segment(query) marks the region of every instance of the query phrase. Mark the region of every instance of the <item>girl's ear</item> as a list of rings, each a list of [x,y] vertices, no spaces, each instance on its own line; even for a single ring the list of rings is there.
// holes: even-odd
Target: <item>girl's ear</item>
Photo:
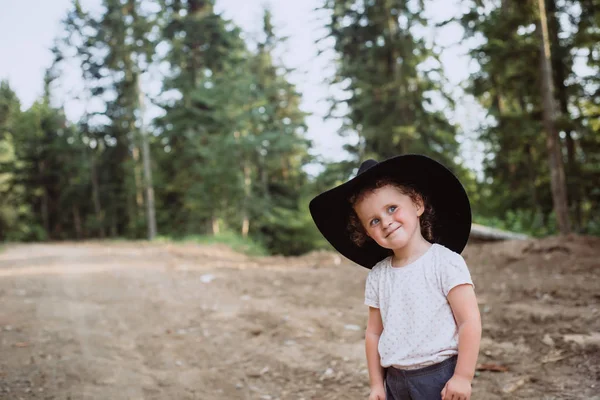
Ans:
[[[419,196],[415,202],[416,209],[417,213],[418,218],[419,217],[424,213],[425,209],[424,201],[423,201],[422,197]]]

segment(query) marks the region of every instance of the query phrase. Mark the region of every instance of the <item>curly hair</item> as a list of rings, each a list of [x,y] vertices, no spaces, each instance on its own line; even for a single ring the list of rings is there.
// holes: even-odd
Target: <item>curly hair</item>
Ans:
[[[435,216],[434,210],[425,197],[418,191],[409,185],[401,184],[390,178],[382,178],[369,185],[363,187],[348,199],[351,206],[351,211],[348,222],[347,228],[352,242],[361,248],[367,240],[372,240],[367,234],[355,210],[355,205],[365,198],[367,194],[372,193],[376,190],[387,186],[391,186],[396,188],[405,195],[409,196],[414,203],[422,202],[424,208],[424,212],[419,218],[420,227],[422,236],[430,242],[434,241],[433,225]]]

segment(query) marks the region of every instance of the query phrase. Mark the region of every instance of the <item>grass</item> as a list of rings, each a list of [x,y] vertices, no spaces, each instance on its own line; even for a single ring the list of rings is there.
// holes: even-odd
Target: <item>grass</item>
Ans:
[[[180,237],[158,236],[155,241],[162,242],[185,243],[194,243],[207,245],[214,244],[223,244],[230,247],[234,251],[251,256],[266,256],[270,254],[263,245],[248,238],[244,238],[239,234],[231,232],[226,232],[218,235],[191,235]],[[133,240],[123,237],[115,237],[103,240],[106,243],[127,243]],[[6,249],[6,243],[0,243],[0,254]],[[91,239],[95,241],[100,239]]]
[[[223,244],[228,246],[235,251],[252,256],[264,256],[269,254],[267,250],[260,244],[248,238],[244,238],[236,233],[228,232],[216,235],[190,235],[180,238],[175,238],[163,236],[158,236],[157,241],[164,241],[184,243],[194,243],[207,245],[214,244]]]

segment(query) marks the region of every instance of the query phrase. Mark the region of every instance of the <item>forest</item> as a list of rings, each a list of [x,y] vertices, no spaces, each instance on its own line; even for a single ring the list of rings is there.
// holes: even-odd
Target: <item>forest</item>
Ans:
[[[301,108],[302,94],[289,78],[290,71],[275,54],[286,38],[279,34],[268,7],[263,12],[260,37],[249,39],[236,24],[215,11],[215,0],[102,0],[102,13],[93,13],[74,0],[52,49],[53,59],[45,74],[43,95],[26,110],[8,81],[0,81],[0,242],[27,242],[109,239],[225,240],[249,243],[261,253],[295,255],[326,247],[308,213],[308,201],[317,194],[351,178],[364,158],[385,159],[399,154],[422,153],[442,162],[459,176],[469,194],[476,223],[539,237],[572,233],[600,236],[600,15],[600,0],[461,0],[461,15],[440,22],[427,19],[427,0],[324,0],[314,14],[320,18],[335,55],[335,73],[328,84],[341,90],[345,96],[330,99],[329,118],[342,119],[339,135],[357,137],[345,146],[346,160],[333,162],[315,152],[306,134],[308,113]],[[477,125],[476,138],[483,150],[480,175],[461,159],[462,126],[451,119],[457,100],[450,95],[440,60],[443,50],[419,34],[451,24],[462,26],[465,41],[476,38],[468,54],[477,67],[461,88],[485,110],[486,118]],[[67,65],[75,65],[84,87],[78,92],[68,92],[85,106],[83,117],[77,121],[67,119],[62,100],[55,96]],[[150,79],[161,88],[156,96],[144,92],[142,81]],[[149,106],[162,110],[158,116],[147,118]],[[310,166],[318,165],[319,174],[309,173]]]

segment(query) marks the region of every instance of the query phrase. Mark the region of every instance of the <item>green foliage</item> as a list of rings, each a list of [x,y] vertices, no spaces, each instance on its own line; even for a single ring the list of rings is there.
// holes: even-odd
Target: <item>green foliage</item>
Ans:
[[[159,7],[148,7],[149,0],[103,0],[100,14],[89,14],[76,0],[65,19],[64,32],[52,50],[56,60],[44,79],[44,95],[27,110],[21,110],[20,102],[7,83],[0,81],[0,241],[15,241],[107,238],[128,240],[146,237],[146,199],[143,182],[142,163],[140,80],[151,72],[162,79],[162,91],[149,100],[165,112],[148,126],[158,228],[163,237],[222,242],[246,253],[296,255],[317,248],[331,249],[315,227],[308,212],[309,199],[349,179],[366,157],[382,159],[401,153],[424,153],[445,163],[459,176],[471,198],[477,222],[538,236],[555,233],[539,81],[539,37],[536,2],[466,1],[462,21],[467,36],[484,38],[470,53],[480,67],[464,87],[488,110],[489,121],[478,129],[486,149],[483,181],[478,182],[473,173],[457,163],[456,129],[446,117],[454,105],[444,93],[439,54],[420,33],[427,24],[422,2],[325,0],[326,27],[337,55],[333,87],[345,90],[347,97],[332,104],[331,114],[343,117],[342,135],[358,135],[358,144],[345,146],[352,159],[334,163],[321,162],[325,170],[318,177],[308,177],[304,167],[318,161],[309,152],[311,144],[305,137],[307,116],[300,108],[301,96],[288,78],[289,70],[276,62],[274,55],[281,43],[267,9],[262,16],[263,30],[253,44],[243,39],[242,30],[214,11],[214,1],[158,1]],[[561,114],[557,122],[561,132],[572,217],[579,232],[600,234],[600,188],[600,109],[599,8],[597,2],[547,0],[556,98]],[[65,59],[79,63],[85,91],[78,94],[87,111],[76,125],[67,121],[62,110],[51,102],[53,89],[60,84]],[[591,73],[584,76],[574,70],[576,53]]]
[[[232,250],[251,256],[264,256],[270,253],[259,243],[250,238],[244,238],[239,234],[232,232],[225,232],[215,235],[189,235],[181,237],[173,237],[161,236],[157,237],[157,241],[190,243],[194,243],[206,245],[217,244],[223,244],[229,246]]]
[[[310,216],[306,211],[306,208],[291,209],[282,207],[275,207],[266,211],[262,217],[260,222],[261,224],[259,236],[266,247],[276,254],[291,255],[299,255],[309,251],[316,247],[318,240],[318,233]]]
[[[496,217],[474,216],[474,222],[487,226],[508,231],[526,234],[535,237],[540,237],[557,234],[556,220],[553,215],[545,216],[540,213],[534,214],[521,209],[507,211],[506,214]]]
[[[84,149],[74,130],[66,125],[65,118],[61,110],[52,108],[46,97],[32,105],[30,109],[22,112],[15,106],[9,114],[5,113],[3,118],[5,134],[0,142],[2,169],[0,173],[0,189],[3,193],[0,208],[0,224],[4,229],[0,230],[0,239],[15,241],[57,239],[71,237],[74,233],[72,217],[77,213],[77,201],[83,203],[85,194],[82,190],[80,169],[85,165],[83,158]],[[4,94],[9,93],[9,89],[4,85]]]
[[[18,216],[18,191],[21,189],[16,187],[12,184],[14,174],[13,167],[16,161],[15,159],[14,138],[15,133],[14,126],[20,114],[20,105],[16,95],[12,90],[7,82],[0,80],[0,240],[6,240],[11,233],[22,229]]]
[[[167,87],[180,93],[180,100],[163,104],[166,114],[156,121],[164,151],[168,146],[168,155],[157,148],[160,166],[157,190],[158,203],[174,214],[162,217],[163,222],[176,221],[176,225],[166,225],[167,232],[177,229],[186,232],[211,231],[216,220],[226,229],[240,231],[247,227],[249,235],[264,243],[271,252],[293,255],[310,247],[293,239],[295,235],[303,235],[304,226],[298,224],[299,216],[307,213],[298,208],[297,190],[307,180],[301,167],[309,161],[308,143],[300,134],[305,130],[304,113],[299,110],[300,96],[273,63],[271,54],[278,40],[273,31],[269,11],[264,14],[264,37],[257,45],[257,52],[250,52],[240,37],[240,31],[214,12],[211,3],[205,3],[202,8],[189,9],[186,15],[167,25],[165,32],[171,47],[166,59],[177,72],[165,82]],[[177,3],[167,13],[177,13]],[[291,217],[289,224],[279,219]],[[195,65],[189,70],[185,65]]]
[[[535,235],[555,233],[546,133],[542,124],[542,108],[540,61],[541,38],[537,0],[520,2],[509,2],[475,1],[467,2],[469,11],[461,18],[467,37],[479,36],[485,39],[480,45],[472,49],[471,54],[480,67],[468,83],[467,90],[476,97],[488,111],[491,122],[480,127],[480,139],[487,146],[484,165],[485,181],[477,187],[480,194],[475,204],[475,213],[482,218],[503,222],[506,226]],[[597,37],[599,14],[591,2],[562,2],[546,0],[550,38],[556,102],[561,113],[556,125],[561,133],[571,219],[576,231],[589,233],[598,217],[586,210],[599,208],[598,198],[594,195],[599,178],[598,157],[600,149],[597,145],[600,127],[593,127],[598,113],[588,113],[586,106],[596,95],[599,74],[598,63],[587,62],[596,73],[583,80],[574,70],[574,54],[585,49],[593,52],[598,42],[592,43],[585,39],[587,30]],[[579,15],[577,7],[582,7],[583,12]]]
[[[409,2],[399,0],[366,2],[351,0],[328,0],[323,3],[328,16],[327,28],[330,38],[334,39],[334,47],[338,55],[337,71],[333,82],[348,93],[344,100],[335,100],[332,109],[334,114],[341,104],[348,109],[341,134],[357,133],[360,139],[358,146],[348,149],[359,159],[373,158],[384,159],[400,154],[415,153],[426,154],[453,168],[458,145],[455,139],[456,130],[440,109],[440,103],[450,109],[453,105],[442,89],[442,72],[437,53],[417,31],[424,28],[426,23],[422,6],[415,7]]]

